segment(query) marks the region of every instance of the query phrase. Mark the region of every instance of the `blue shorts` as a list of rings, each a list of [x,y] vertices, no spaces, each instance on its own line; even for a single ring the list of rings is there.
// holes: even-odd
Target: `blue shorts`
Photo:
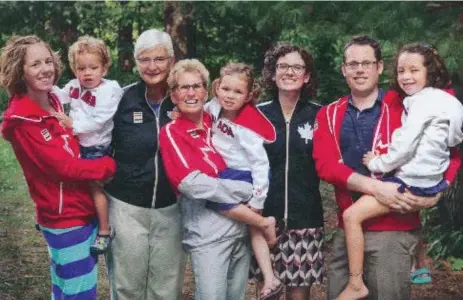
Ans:
[[[220,172],[218,177],[222,179],[241,180],[252,184],[252,178],[251,173],[250,171],[246,171],[229,168],[228,168]],[[220,203],[209,201],[206,202],[206,207],[213,210],[218,211],[226,211],[231,209],[239,205],[239,204]]]
[[[404,193],[406,188],[409,191],[413,194],[417,196],[431,197],[436,195],[436,194],[445,190],[448,188],[448,183],[444,180],[440,181],[437,185],[430,187],[422,188],[424,187],[419,187],[411,186],[407,185],[404,181],[397,177],[393,176],[389,177],[382,178],[382,181],[387,182],[391,182],[400,184],[399,188],[398,189],[399,192]]]
[[[80,146],[80,147],[81,158],[88,159],[95,159],[100,158],[106,156],[111,156],[112,152],[112,148],[111,146],[103,147],[105,146],[100,146],[86,147]]]

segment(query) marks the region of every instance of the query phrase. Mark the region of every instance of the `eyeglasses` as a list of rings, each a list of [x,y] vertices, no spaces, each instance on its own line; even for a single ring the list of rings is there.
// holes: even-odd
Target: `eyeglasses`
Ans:
[[[377,63],[377,61],[370,61],[366,60],[366,61],[359,62],[355,61],[350,62],[346,62],[345,65],[348,69],[353,70],[357,70],[359,67],[361,65],[363,69],[371,69],[373,65]]]
[[[182,93],[187,93],[190,89],[191,87],[194,91],[195,92],[199,92],[204,86],[204,84],[202,83],[194,83],[196,84],[186,85],[181,85],[177,86],[177,89]]]
[[[156,57],[152,58],[146,57],[137,58],[137,60],[141,66],[148,66],[152,62],[156,65],[161,65],[167,62],[170,58],[169,56],[164,56],[166,57]]]
[[[303,65],[297,64],[291,65],[284,63],[279,63],[281,64],[276,64],[277,71],[282,72],[286,72],[290,69],[296,74],[300,75],[301,74],[305,72],[305,66]]]

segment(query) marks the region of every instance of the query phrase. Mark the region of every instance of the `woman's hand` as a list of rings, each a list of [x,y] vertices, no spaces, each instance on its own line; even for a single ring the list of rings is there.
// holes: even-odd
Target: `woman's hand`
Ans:
[[[67,128],[72,128],[73,122],[71,118],[64,113],[62,112],[55,112],[51,114],[55,117],[56,117],[61,125]]]

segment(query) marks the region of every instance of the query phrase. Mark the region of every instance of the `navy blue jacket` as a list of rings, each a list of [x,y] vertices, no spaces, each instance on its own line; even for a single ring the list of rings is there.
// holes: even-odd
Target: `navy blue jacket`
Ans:
[[[124,93],[114,117],[114,128],[112,134],[112,146],[114,150],[113,156],[117,165],[117,169],[113,179],[105,188],[108,193],[120,200],[136,206],[148,208],[163,208],[176,203],[176,197],[172,188],[166,177],[163,162],[159,151],[158,136],[160,128],[171,120],[170,115],[175,106],[169,98],[164,99],[159,108],[159,117],[156,116],[150,104],[145,98],[146,85],[143,81],[124,88]]]

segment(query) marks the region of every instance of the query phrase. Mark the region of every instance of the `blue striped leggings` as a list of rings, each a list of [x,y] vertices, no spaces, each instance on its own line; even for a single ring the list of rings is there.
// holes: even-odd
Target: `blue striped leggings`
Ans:
[[[52,300],[90,300],[97,299],[97,286],[98,272],[97,257],[90,253],[90,246],[94,240],[97,234],[97,223],[94,221],[86,225],[63,229],[54,229],[40,226],[47,244],[50,257],[50,268],[52,288],[51,297]]]

